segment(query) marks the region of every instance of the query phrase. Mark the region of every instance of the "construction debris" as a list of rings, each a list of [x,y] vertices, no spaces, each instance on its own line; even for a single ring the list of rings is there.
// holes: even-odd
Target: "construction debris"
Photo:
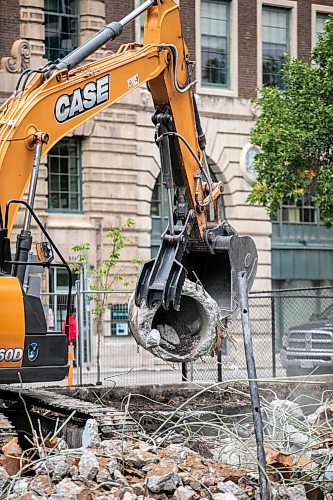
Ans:
[[[40,499],[61,500],[70,499],[85,500],[102,499],[139,500],[160,499],[185,500],[194,499],[232,500],[261,499],[253,424],[249,407],[244,405],[244,400],[250,395],[235,387],[234,394],[242,402],[243,413],[227,414],[217,412],[213,406],[206,410],[195,395],[180,404],[177,400],[174,409],[166,403],[162,404],[163,411],[157,411],[153,416],[156,421],[155,428],[146,433],[141,412],[139,419],[133,410],[137,404],[130,405],[128,396],[124,402],[131,417],[137,423],[139,430],[136,435],[118,432],[118,437],[102,439],[96,422],[92,419],[87,422],[82,437],[82,446],[78,448],[69,448],[60,436],[36,437],[30,438],[32,448],[22,451],[16,437],[2,447],[0,458],[0,498],[29,500]],[[277,500],[317,500],[322,499],[331,500],[333,492],[333,404],[329,401],[320,400],[316,407],[278,398],[273,396],[272,401],[262,398],[265,433],[264,441],[270,492],[270,498]],[[210,394],[216,406],[217,399],[210,388],[203,388],[197,393],[205,396],[207,402]],[[147,398],[150,404],[158,405],[157,401]],[[135,395],[143,401],[145,396]]]

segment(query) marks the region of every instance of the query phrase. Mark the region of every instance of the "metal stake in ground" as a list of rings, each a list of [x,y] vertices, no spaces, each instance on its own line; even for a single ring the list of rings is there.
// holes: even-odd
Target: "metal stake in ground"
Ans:
[[[241,271],[238,275],[238,279],[240,298],[240,305],[244,345],[251,399],[257,449],[259,480],[261,500],[270,500],[270,492],[266,472],[266,463],[263,439],[263,428],[262,417],[260,407],[260,403],[253,349],[249,318],[248,296],[247,273]]]

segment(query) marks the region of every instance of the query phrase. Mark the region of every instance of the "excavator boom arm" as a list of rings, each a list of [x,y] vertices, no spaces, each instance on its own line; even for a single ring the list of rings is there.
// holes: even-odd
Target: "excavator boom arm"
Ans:
[[[175,131],[186,138],[193,151],[197,153],[200,149],[198,145],[191,89],[185,92],[175,90],[175,82],[187,82],[187,50],[182,37],[178,6],[171,0],[166,0],[162,5],[149,7],[147,15],[145,42],[148,37],[150,41],[142,46],[135,44],[129,44],[121,47],[117,53],[81,67],[68,70],[79,61],[80,50],[78,49],[58,63],[49,72],[38,73],[33,82],[25,89],[14,94],[3,108],[0,117],[0,206],[3,215],[8,199],[21,199],[31,177],[35,150],[36,132],[45,132],[48,136],[48,141],[43,144],[42,152],[43,156],[63,137],[82,124],[144,83],[148,82],[156,109],[164,110],[168,108],[173,116]],[[178,149],[182,171],[182,175],[192,197],[192,207],[195,202],[195,176],[198,169],[198,163],[181,140]],[[8,222],[8,234],[10,236],[18,207],[14,206],[10,211]],[[87,55],[91,50],[88,44],[83,44],[82,54]],[[91,45],[96,49],[97,42]],[[204,226],[204,220],[200,223]]]

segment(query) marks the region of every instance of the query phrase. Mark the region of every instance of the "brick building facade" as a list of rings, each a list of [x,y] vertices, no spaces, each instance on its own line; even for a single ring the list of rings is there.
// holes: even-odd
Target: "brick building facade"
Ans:
[[[190,58],[196,62],[195,72],[197,100],[207,138],[209,163],[216,178],[225,183],[224,198],[225,215],[240,234],[248,234],[255,239],[259,254],[258,278],[255,283],[255,289],[271,288],[272,224],[264,208],[248,205],[246,200],[251,187],[251,177],[247,170],[250,152],[249,133],[255,119],[251,98],[255,97],[257,86],[263,82],[263,57],[272,50],[275,36],[279,36],[290,54],[309,61],[311,49],[315,43],[319,16],[326,16],[333,11],[332,0],[180,0],[184,36],[190,51]],[[52,162],[45,162],[41,171],[35,207],[66,257],[70,257],[72,245],[89,241],[93,249],[91,264],[108,252],[104,233],[111,227],[122,222],[129,216],[135,219],[135,228],[131,233],[132,242],[121,257],[125,263],[135,256],[145,259],[150,259],[153,217],[152,207],[154,191],[160,173],[158,151],[154,143],[154,131],[150,119],[153,110],[148,90],[143,86],[74,131],[70,138],[79,142],[78,155],[77,194],[81,201],[62,208],[61,188],[55,189],[53,199],[50,190],[57,179],[49,170]],[[28,67],[37,68],[46,62],[45,53],[53,12],[60,2],[48,0],[12,0],[10,14],[5,2],[1,0],[0,37],[0,97],[4,98],[10,95],[22,70]],[[119,20],[139,4],[139,0],[80,0],[68,25],[77,17],[75,24],[81,44],[111,20]],[[114,51],[123,43],[140,39],[141,23],[137,21],[126,27],[120,37],[92,56],[90,60],[101,57],[108,51]],[[214,45],[214,37],[226,46],[224,50],[216,49],[218,63],[206,62],[203,41],[205,36]],[[213,20],[226,27],[223,35],[214,32]],[[61,156],[59,148],[50,155],[58,161]],[[64,5],[73,4],[72,0],[65,0]],[[204,29],[213,30],[205,34]],[[276,275],[274,279],[285,279]]]

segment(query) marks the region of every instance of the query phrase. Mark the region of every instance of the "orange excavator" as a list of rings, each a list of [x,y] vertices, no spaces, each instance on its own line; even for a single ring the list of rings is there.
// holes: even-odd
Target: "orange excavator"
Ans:
[[[67,337],[61,333],[48,332],[40,297],[29,286],[29,257],[32,247],[31,222],[33,218],[46,238],[35,245],[39,261],[33,265],[67,267],[71,290],[71,272],[59,250],[43,226],[33,208],[36,191],[40,159],[65,135],[145,82],[151,94],[155,110],[152,120],[155,126],[155,141],[160,153],[163,184],[167,192],[169,211],[168,228],[162,236],[158,256],[144,265],[138,279],[134,301],[137,308],[160,309],[164,324],[176,317],[193,323],[191,305],[182,311],[182,293],[185,281],[198,283],[217,305],[223,318],[231,315],[238,303],[237,273],[243,270],[247,272],[249,287],[254,280],[257,263],[256,249],[251,237],[239,237],[227,221],[221,221],[218,200],[222,192],[222,183],[211,181],[205,150],[206,144],[195,99],[188,51],[182,35],[179,8],[173,0],[147,0],[119,22],[111,22],[93,37],[65,57],[35,70],[26,70],[21,74],[13,94],[0,108],[0,382],[61,380],[67,373]],[[116,53],[84,65],[84,60],[107,42],[119,36],[127,24],[146,11],[146,16],[143,44],[133,43],[122,45]],[[25,209],[24,221],[13,251],[10,239],[19,206]],[[68,299],[67,316],[67,330],[70,303]],[[52,263],[56,252],[58,264]]]

